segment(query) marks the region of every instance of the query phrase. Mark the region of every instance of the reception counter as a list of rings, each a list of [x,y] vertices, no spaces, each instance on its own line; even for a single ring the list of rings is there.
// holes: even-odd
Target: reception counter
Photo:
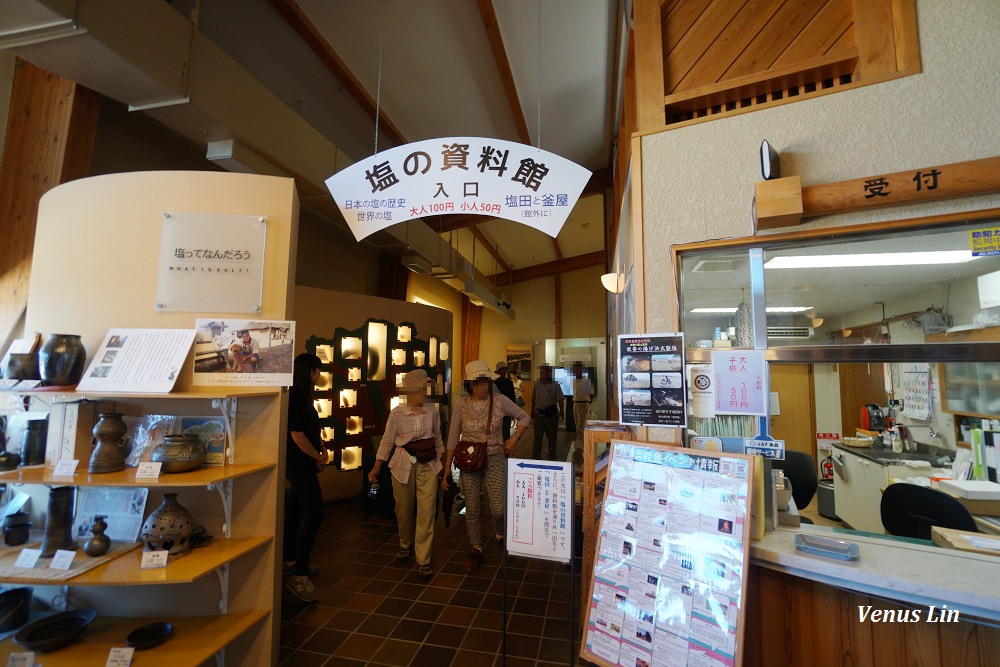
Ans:
[[[744,665],[895,665],[986,666],[1000,663],[1000,558],[825,528],[805,525],[794,529],[781,528],[758,542],[752,542],[744,653]],[[796,532],[846,539],[859,545],[859,557],[852,561],[841,561],[798,551],[792,543]]]

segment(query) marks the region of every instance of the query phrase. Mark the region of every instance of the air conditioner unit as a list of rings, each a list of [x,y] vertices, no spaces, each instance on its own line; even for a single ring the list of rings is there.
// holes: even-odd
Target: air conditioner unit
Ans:
[[[401,263],[407,268],[415,273],[422,274],[430,274],[433,266],[432,262],[420,255],[406,255],[401,258]]]
[[[767,335],[769,339],[807,339],[813,337],[814,333],[813,327],[801,326],[767,326]]]

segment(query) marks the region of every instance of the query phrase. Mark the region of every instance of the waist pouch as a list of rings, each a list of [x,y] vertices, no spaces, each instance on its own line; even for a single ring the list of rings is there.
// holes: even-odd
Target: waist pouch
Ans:
[[[414,440],[402,446],[407,452],[415,458],[418,463],[427,463],[434,460],[437,456],[436,445],[436,438],[425,438],[427,439]]]

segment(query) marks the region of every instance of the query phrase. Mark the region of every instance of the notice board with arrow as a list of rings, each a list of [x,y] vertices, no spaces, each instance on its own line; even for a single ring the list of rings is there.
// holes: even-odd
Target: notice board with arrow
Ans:
[[[506,529],[508,554],[570,563],[572,552],[574,474],[571,462],[548,461],[510,458],[507,467]]]

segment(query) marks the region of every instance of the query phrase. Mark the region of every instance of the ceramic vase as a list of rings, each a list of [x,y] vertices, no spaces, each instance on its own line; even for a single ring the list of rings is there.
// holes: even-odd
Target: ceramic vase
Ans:
[[[45,529],[41,550],[41,557],[52,557],[57,550],[74,550],[78,547],[72,538],[72,526],[75,491],[75,486],[64,486],[50,489]]]
[[[43,464],[45,460],[45,453],[48,423],[47,419],[27,420],[27,425],[23,434],[20,452],[20,464],[26,466]]]
[[[125,461],[129,451],[128,428],[123,419],[121,413],[112,412],[108,413],[100,413],[98,422],[94,425],[92,443],[94,447],[88,467],[89,473],[105,473],[119,471],[125,469]]]
[[[83,549],[88,556],[95,557],[101,556],[107,552],[111,545],[111,539],[105,533],[107,528],[106,515],[96,515],[90,529],[93,536],[85,542]]]
[[[141,534],[144,544],[144,551],[166,550],[172,557],[183,554],[190,550],[190,537],[193,527],[193,518],[189,511],[177,502],[177,493],[165,493],[161,505],[148,516],[143,525]]]
[[[42,384],[46,386],[64,386],[77,384],[85,371],[86,352],[79,335],[65,334],[50,334],[48,338],[39,351],[39,367]]]
[[[7,365],[2,372],[5,379],[28,380],[40,380],[40,375],[39,362],[37,353],[10,353]]]

